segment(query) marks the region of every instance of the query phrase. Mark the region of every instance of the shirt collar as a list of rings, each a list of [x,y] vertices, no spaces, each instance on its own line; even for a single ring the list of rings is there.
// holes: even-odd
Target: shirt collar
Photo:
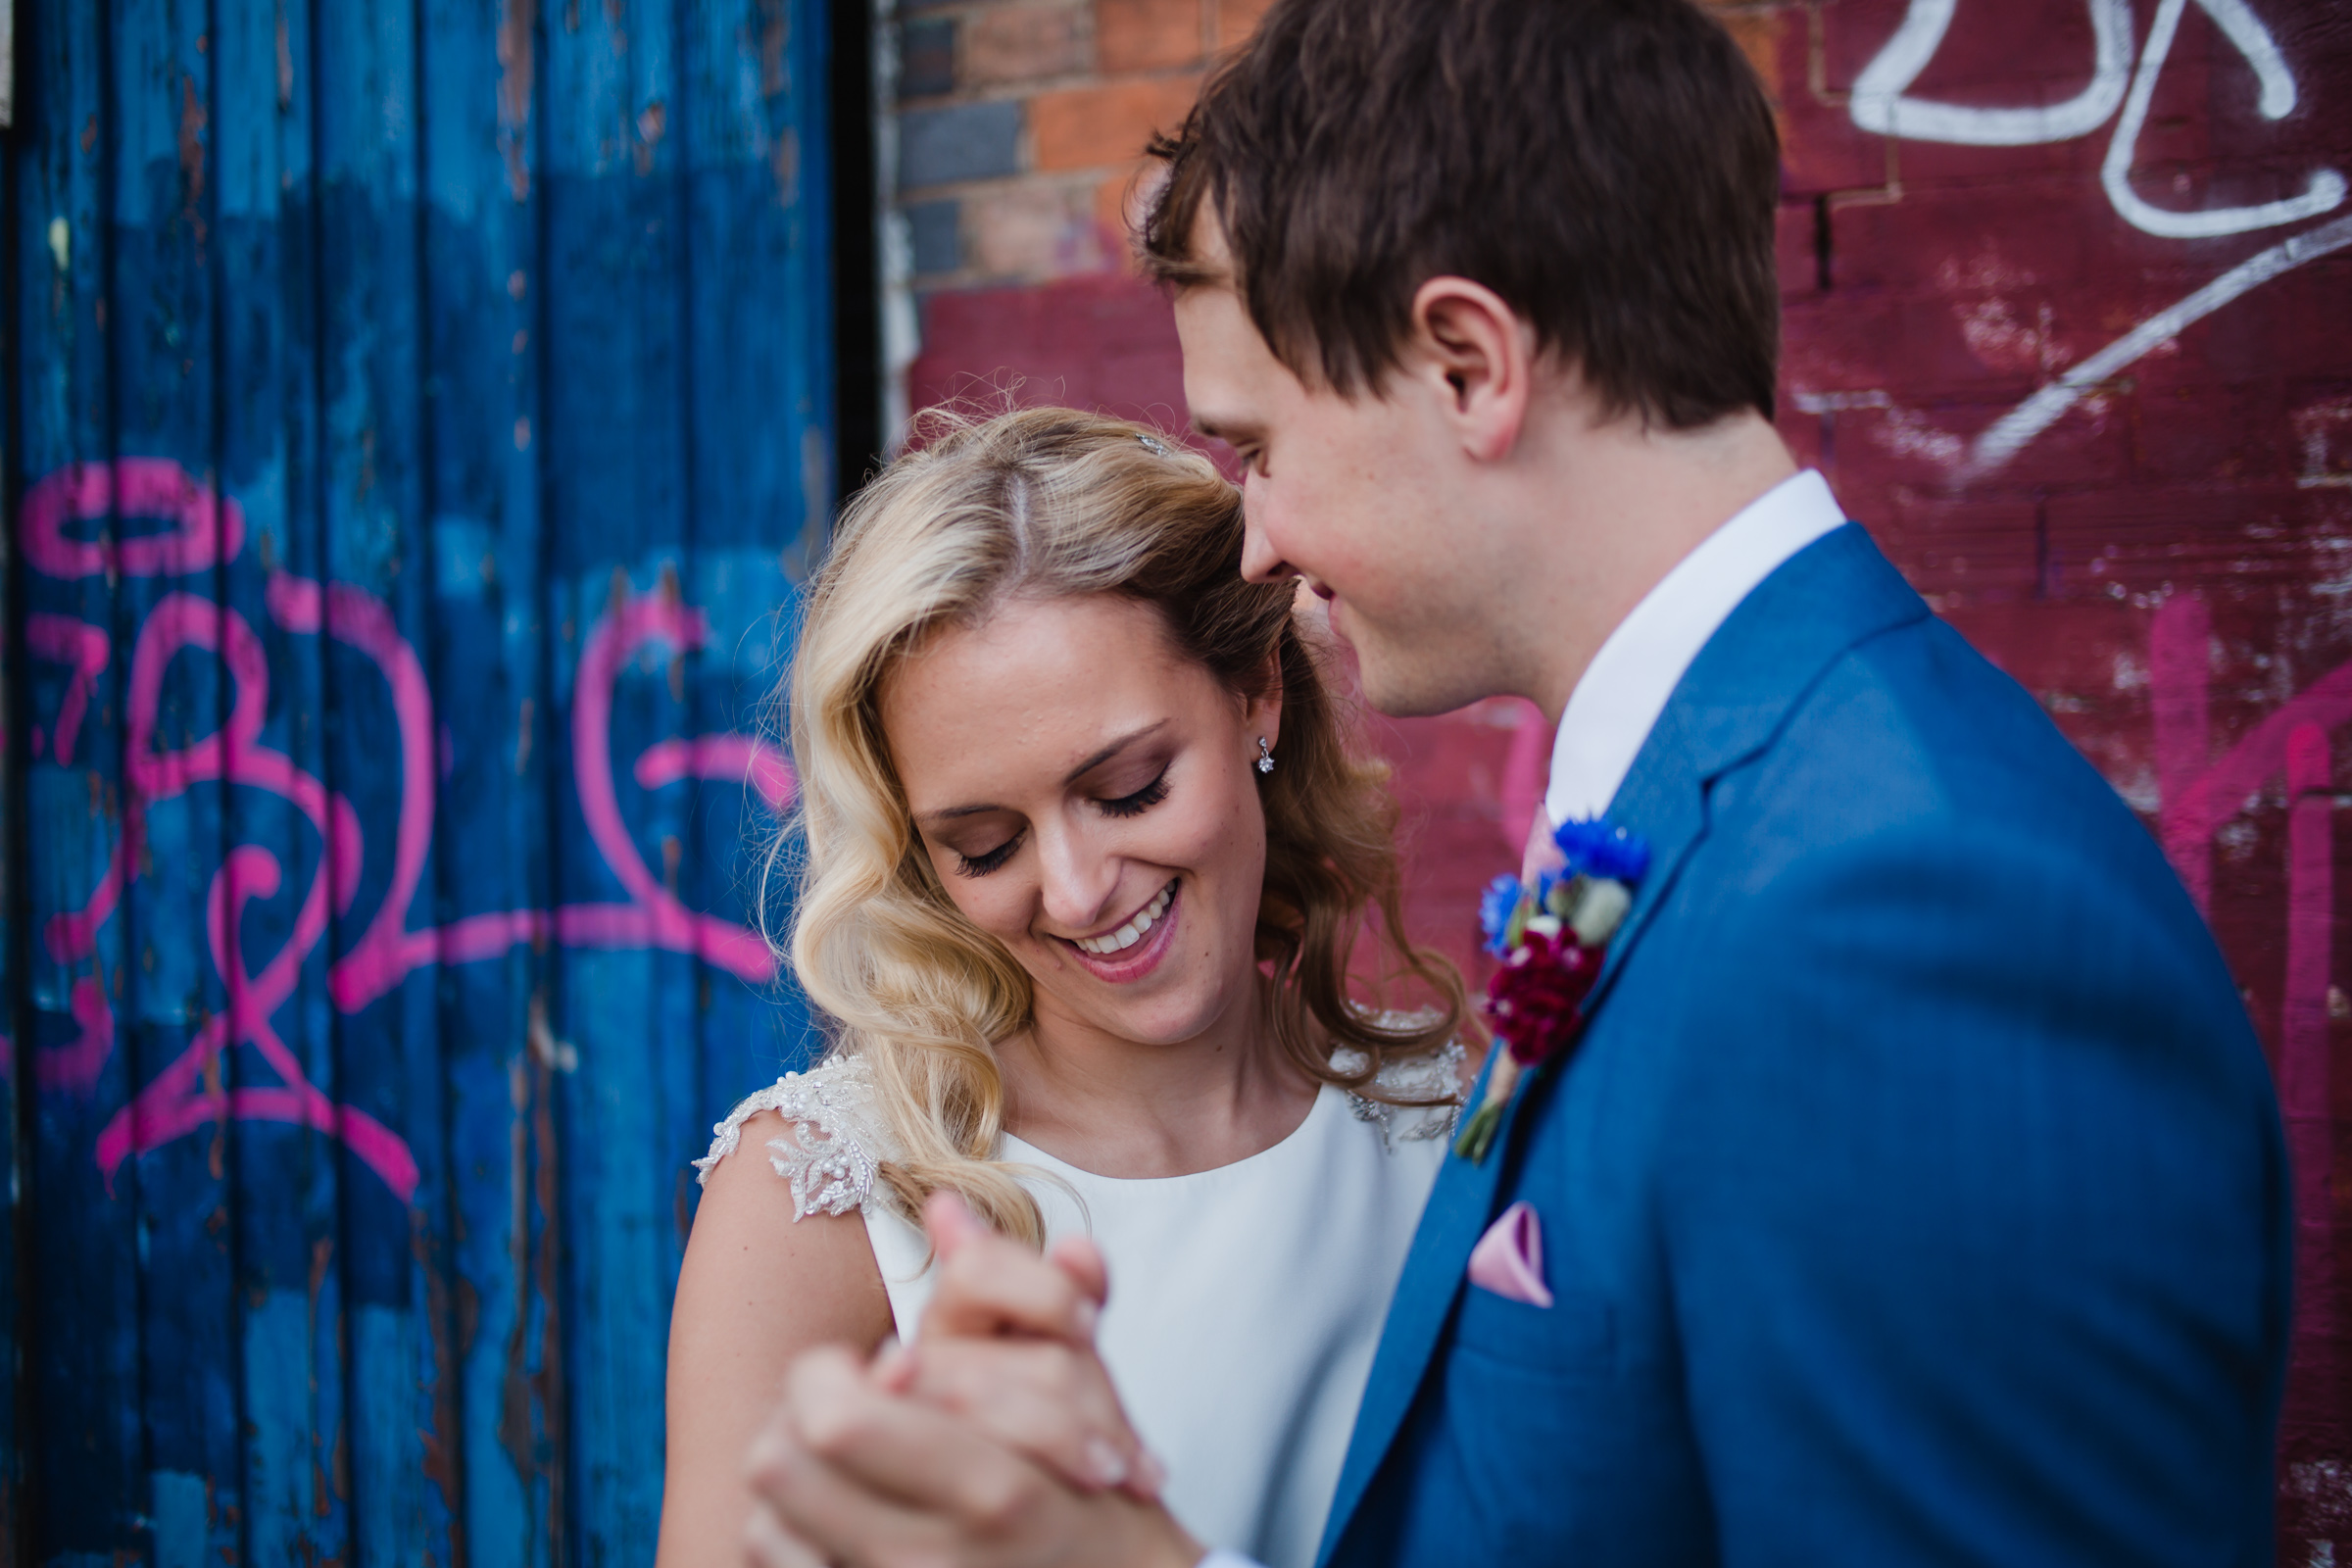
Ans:
[[[1553,824],[1603,815],[1675,688],[1703,647],[1743,599],[1788,559],[1846,520],[1821,473],[1810,468],[1778,484],[1722,524],[1660,580],[1606,639],[1570,696],[1554,740],[1545,808]]]

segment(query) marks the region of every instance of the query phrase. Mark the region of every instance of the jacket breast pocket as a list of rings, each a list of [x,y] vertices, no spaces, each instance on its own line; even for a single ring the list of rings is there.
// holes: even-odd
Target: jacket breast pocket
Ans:
[[[1540,1307],[1502,1297],[1465,1283],[1451,1332],[1452,1354],[1502,1369],[1571,1378],[1608,1379],[1614,1368],[1615,1348],[1614,1314],[1608,1301],[1571,1292],[1556,1292],[1552,1306]]]

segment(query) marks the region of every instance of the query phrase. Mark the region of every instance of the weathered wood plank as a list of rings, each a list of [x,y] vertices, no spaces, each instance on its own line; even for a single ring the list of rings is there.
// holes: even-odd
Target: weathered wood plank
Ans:
[[[656,2],[570,8],[548,18],[546,235],[548,362],[546,484],[551,604],[563,618],[556,667],[572,739],[554,830],[558,895],[566,906],[623,898],[642,906],[677,892],[685,790],[639,788],[631,764],[648,748],[687,736],[686,652],[675,633],[691,569],[681,330],[683,267],[678,161],[671,119],[679,105],[671,7]],[[566,1272],[564,1315],[578,1551],[619,1562],[650,1558],[658,1522],[662,1443],[639,1413],[662,1402],[665,1309],[675,1272],[670,1170],[663,1167],[664,1051],[691,1046],[697,977],[691,957],[656,948],[563,953],[556,1034],[578,1067],[559,1080]]]
[[[538,481],[533,111],[537,37],[530,5],[512,0],[495,14],[465,0],[427,0],[422,58],[429,398],[426,418],[435,632],[426,662],[445,714],[450,752],[433,850],[439,922],[486,932],[481,943],[446,956],[441,992],[455,1215],[451,1286],[459,1311],[460,1428],[465,1540],[471,1560],[523,1566],[561,1559],[563,1487],[560,1318],[548,1294],[555,1268],[540,1178],[554,1141],[534,1127],[551,1105],[550,1067],[531,1056],[534,1015],[547,1039],[531,922],[498,924],[507,912],[550,907],[543,831],[552,735],[543,670]]]
[[[42,0],[26,19],[39,131],[18,144],[19,459],[28,486],[14,522],[25,580],[27,771],[28,980],[34,1113],[28,1171],[34,1201],[27,1250],[38,1290],[25,1305],[31,1421],[40,1441],[27,1443],[30,1557],[38,1563],[74,1551],[136,1550],[134,1524],[146,1501],[138,1367],[136,1168],[121,1170],[110,1194],[90,1154],[102,1126],[132,1086],[113,1029],[125,976],[122,922],[73,919],[92,904],[122,842],[121,724],[125,670],[116,656],[114,594],[77,544],[112,540],[107,515],[64,523],[61,495],[76,463],[104,464],[111,446],[111,380],[107,359],[107,259],[105,14],[74,0]]]
[[[830,252],[823,239],[831,206],[829,162],[807,151],[825,145],[826,16],[821,6],[791,11],[779,0],[708,0],[694,7],[686,47],[687,252],[692,479],[699,570],[694,598],[712,623],[704,665],[702,728],[760,734],[790,644],[798,583],[821,549],[830,512],[833,410]],[[773,993],[720,973],[708,986],[693,1118],[673,1121],[673,1164],[705,1152],[711,1123],[745,1094],[805,1063],[815,1043],[799,1008],[776,1006]],[[722,778],[706,782],[694,822],[703,906],[755,925],[760,864],[777,814],[759,794]]]
[[[283,581],[319,578],[314,210],[311,199],[312,37],[306,9],[230,6],[216,10],[218,235],[223,290],[220,335],[221,476],[245,514],[246,546],[225,570],[220,599],[260,639],[270,701],[244,783],[228,799],[231,853],[250,846],[276,858],[281,891],[246,905],[243,946],[257,971],[284,956],[296,961],[284,994],[257,1001],[258,1028],[232,1054],[237,1082],[264,1093],[312,1089],[332,1098],[334,1035],[324,940],[330,846],[319,718],[325,687],[321,638],[283,622]],[[242,1374],[246,1560],[258,1562],[348,1559],[351,1524],[344,1423],[345,1341],[337,1225],[342,1203],[339,1146],[328,1128],[241,1119],[233,1136],[239,1290],[245,1312]]]
[[[405,934],[431,923],[432,891],[424,885],[435,803],[439,727],[416,651],[429,644],[429,564],[422,504],[423,280],[417,231],[420,134],[415,6],[408,0],[342,0],[314,7],[322,476],[324,595],[315,613],[326,636],[325,777],[353,808],[355,887],[332,937],[339,1026],[335,1098],[385,1127],[401,1157],[395,1171],[370,1161],[346,1134],[340,1256],[349,1326],[349,1431],[355,1559],[362,1565],[411,1563],[447,1546],[460,1503],[445,1456],[455,1458],[454,1313],[446,1290],[449,1211],[434,966],[410,960]]]
[[[7,1184],[0,1205],[0,1396],[8,1406],[0,1412],[0,1568],[18,1568],[24,1525],[24,1451],[20,1418],[25,1394],[22,1306],[30,1283],[22,1266],[25,1190],[23,1142],[18,1134],[23,1086],[29,1083],[30,1012],[17,945],[26,931],[19,899],[23,757],[13,740],[28,728],[19,714],[24,696],[25,642],[21,621],[18,553],[4,524],[0,523],[0,1180]],[[19,223],[17,170],[0,158],[0,226],[13,242]],[[0,91],[0,127],[7,125],[13,94],[13,17],[0,24],[0,72],[9,81]],[[14,477],[14,428],[0,429],[0,496]],[[10,281],[1,291],[13,299],[17,253],[0,251],[0,274]],[[0,351],[15,344],[20,322],[0,314]],[[19,388],[0,388],[0,408],[14,407]],[[0,364],[13,357],[1,351]]]
[[[134,1544],[159,1564],[195,1563],[238,1550],[242,1469],[232,1212],[227,1098],[244,1087],[233,1049],[244,946],[235,910],[244,896],[270,891],[259,868],[226,854],[223,775],[236,765],[227,737],[247,709],[253,662],[239,656],[242,627],[223,614],[219,592],[226,522],[219,492],[213,87],[207,9],[201,0],[115,0],[110,9],[112,271],[108,296],[115,408],[113,507],[122,546],[116,654],[130,679],[122,731],[127,808],[139,813],[140,841],[125,861],[122,907],[130,972],[120,1035],[139,1097],[101,1138],[101,1163],[135,1160],[147,1523]],[[216,546],[158,549],[142,564],[133,546],[158,544],[203,509],[214,515]],[[138,483],[151,465],[170,465],[171,481]],[[188,939],[218,922],[220,937],[202,945]]]

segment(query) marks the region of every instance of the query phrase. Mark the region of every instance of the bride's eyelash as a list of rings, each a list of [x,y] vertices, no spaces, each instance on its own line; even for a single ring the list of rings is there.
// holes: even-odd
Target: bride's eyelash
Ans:
[[[976,857],[958,854],[958,874],[971,877],[985,876],[1001,868],[1013,855],[1025,837],[1025,832],[1013,836],[996,848]]]
[[[1124,797],[1099,802],[1101,808],[1107,814],[1114,817],[1131,817],[1139,815],[1162,802],[1168,794],[1167,771],[1164,766],[1160,773],[1142,789]]]

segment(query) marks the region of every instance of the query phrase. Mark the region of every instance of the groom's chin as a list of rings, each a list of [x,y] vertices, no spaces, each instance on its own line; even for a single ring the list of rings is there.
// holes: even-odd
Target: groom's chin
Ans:
[[[1396,718],[1431,716],[1454,710],[1489,694],[1448,676],[1453,673],[1407,659],[1395,659],[1358,649],[1356,659],[1356,684],[1364,705],[1385,715]]]
[[[1295,613],[1310,642],[1320,643],[1336,686],[1384,715],[1400,718],[1430,716],[1454,710],[1493,693],[1481,687],[1472,672],[1442,657],[1429,657],[1426,650],[1416,650],[1411,639],[1393,639],[1364,624],[1351,605],[1331,607],[1301,588]]]

